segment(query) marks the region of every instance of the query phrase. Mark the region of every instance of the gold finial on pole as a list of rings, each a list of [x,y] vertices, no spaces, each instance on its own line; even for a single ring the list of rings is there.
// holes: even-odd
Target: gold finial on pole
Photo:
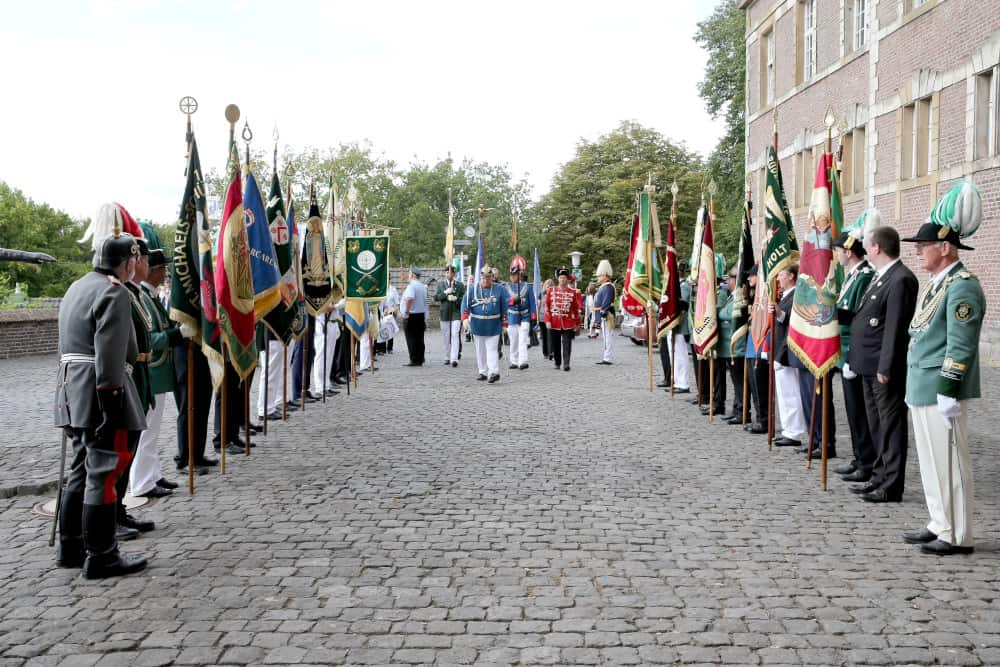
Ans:
[[[708,185],[709,201],[709,213],[712,218],[714,218],[715,214],[714,197],[717,191],[717,186],[716,182],[713,177]]]
[[[833,112],[832,107],[829,106],[824,117],[824,124],[827,130],[827,134],[826,153],[832,153],[832,132],[833,128],[836,124],[836,117]]]
[[[250,143],[253,137],[253,134],[248,125],[248,121],[245,121],[241,136],[245,143],[246,159],[246,167],[250,169]]]
[[[679,187],[676,179],[674,179],[671,186],[670,191],[672,195],[671,210],[671,225],[675,224],[677,211],[676,204],[677,196],[679,192]]]

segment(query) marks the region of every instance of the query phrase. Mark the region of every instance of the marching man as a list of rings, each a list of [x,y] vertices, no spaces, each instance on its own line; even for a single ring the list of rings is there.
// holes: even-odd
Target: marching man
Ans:
[[[580,292],[570,286],[571,272],[564,267],[557,271],[558,284],[548,290],[546,297],[547,324],[550,332],[550,350],[553,354],[554,368],[570,371],[573,338],[578,334],[582,325]]]
[[[522,256],[514,256],[510,266],[510,282],[506,285],[507,299],[506,309],[508,334],[510,341],[510,369],[528,369],[528,346],[530,335],[530,328],[537,319],[537,308],[532,287],[524,281],[526,261]]]
[[[602,359],[596,363],[599,365],[611,365],[613,361],[613,335],[615,313],[614,306],[616,291],[612,281],[613,273],[611,265],[607,259],[602,259],[598,265],[597,270],[597,275],[600,285],[595,295],[593,310],[595,318],[599,318],[601,333],[604,345]]]
[[[479,284],[472,287],[467,291],[462,303],[462,320],[470,320],[470,327],[474,342],[479,373],[477,380],[495,383],[500,379],[498,343],[504,321],[504,313],[506,309],[505,289],[493,283],[493,270],[485,265],[482,270]]]

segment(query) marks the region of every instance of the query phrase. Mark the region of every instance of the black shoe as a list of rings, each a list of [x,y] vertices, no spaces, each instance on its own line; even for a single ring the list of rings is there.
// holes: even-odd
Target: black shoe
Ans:
[[[209,473],[209,469],[205,467],[198,466],[196,465],[194,469],[195,474],[199,476],[205,475]],[[187,466],[179,464],[176,466],[178,473],[186,474]]]
[[[517,364],[513,364],[513,363],[509,365],[509,369],[513,370],[519,368]]]
[[[119,525],[116,529],[116,539],[120,542],[125,541],[129,541],[137,539],[139,535],[139,531],[135,529]]]
[[[156,498],[172,495],[172,490],[155,485],[150,490],[142,494],[138,494],[137,497]]]
[[[487,380],[487,376],[483,374],[479,374],[476,379],[478,381],[483,381]]]
[[[452,367],[456,367],[458,366],[458,362],[456,361],[450,363]]]
[[[811,460],[822,460],[822,453],[821,448],[815,446],[811,454]],[[832,449],[828,447],[827,452],[826,458],[828,459],[837,458],[836,450]],[[807,456],[810,456],[808,453]]]
[[[554,369],[556,370],[560,370],[561,366],[561,365],[557,363],[554,365]]]
[[[249,423],[249,429],[251,433],[259,433],[263,431],[263,425],[261,424]]]
[[[870,473],[866,473],[860,470],[855,470],[854,472],[842,476],[842,481],[860,483],[868,482],[872,476]]]
[[[870,481],[868,483],[861,485],[850,486],[848,490],[852,493],[861,495],[871,493],[878,489],[877,485]]]
[[[445,366],[449,366],[451,362],[447,360],[445,360],[444,363]]]
[[[86,553],[83,544],[82,539],[76,538],[70,538],[64,539],[62,537],[56,546],[57,550],[56,561],[57,566],[63,568],[81,568],[86,558]]]
[[[178,488],[179,485],[164,478],[160,478],[155,484],[163,488],[172,490]]]
[[[865,502],[878,503],[901,502],[901,495],[892,495],[884,489],[876,489],[868,493],[863,494],[862,498]]]
[[[243,454],[246,452],[246,448],[234,442],[227,444],[226,450],[227,454],[232,455]]]
[[[340,385],[343,385],[347,384],[347,379],[341,376],[337,376],[333,378],[333,383]]]
[[[840,475],[850,475],[858,470],[856,461],[852,461],[844,466],[840,466],[834,469],[833,472]],[[856,480],[847,480],[850,481],[858,481]]]
[[[596,362],[596,365],[612,365],[612,362],[603,360],[601,361]]]
[[[920,548],[923,553],[937,555],[970,554],[974,552],[974,547],[956,546],[939,539],[921,545]]]
[[[275,410],[266,414],[268,421],[274,421],[281,420],[282,414],[280,410]]]
[[[297,411],[301,409],[301,407],[299,399],[297,399],[293,402],[291,401],[286,404],[285,409],[286,413],[289,413]]]
[[[909,544],[925,544],[937,540],[938,536],[926,528],[918,531],[902,533],[903,541]]]
[[[563,370],[567,372],[570,371],[570,364],[569,366],[568,364],[563,366]]]
[[[668,390],[670,386],[670,382],[664,381],[658,383],[654,386],[661,388],[668,388]]]
[[[735,425],[743,425],[743,420],[741,415],[735,415],[724,419],[728,424]]]
[[[688,403],[694,405],[699,405],[700,401],[697,397],[692,397],[687,400]]]
[[[780,447],[801,447],[802,443],[797,440],[793,440],[783,436],[776,438],[773,442],[774,445]]]
[[[211,459],[204,458],[195,460],[195,465],[201,467],[208,467],[217,466],[220,462],[216,459]]]
[[[402,365],[405,367],[414,367],[421,366],[421,364],[410,362]]]
[[[125,575],[141,571],[147,567],[147,558],[140,556],[131,556],[118,553],[107,555],[88,554],[83,565],[83,576],[87,579],[98,579]]]
[[[338,390],[331,388],[327,388],[326,393],[327,396],[332,396],[336,395],[340,393]]]
[[[674,393],[677,394],[685,394],[690,393],[690,388],[679,388],[675,387],[674,389]]]
[[[500,378],[500,376],[498,375],[491,375],[488,380],[488,383],[493,383],[497,382]]]
[[[525,363],[518,366],[519,371],[520,370],[523,370],[529,368],[529,364]]]
[[[150,520],[139,519],[126,513],[124,516],[118,519],[118,523],[119,527],[124,527],[137,530],[138,532],[143,533],[152,531],[155,527],[155,523]]]
[[[757,423],[752,423],[744,426],[744,430],[750,433],[755,434],[764,434],[768,433],[768,429],[765,425]]]

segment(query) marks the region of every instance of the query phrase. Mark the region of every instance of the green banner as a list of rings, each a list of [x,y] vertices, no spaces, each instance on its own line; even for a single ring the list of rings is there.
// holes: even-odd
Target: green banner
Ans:
[[[387,296],[388,280],[388,259],[389,235],[373,235],[371,236],[350,236],[346,238],[346,299],[383,300]]]

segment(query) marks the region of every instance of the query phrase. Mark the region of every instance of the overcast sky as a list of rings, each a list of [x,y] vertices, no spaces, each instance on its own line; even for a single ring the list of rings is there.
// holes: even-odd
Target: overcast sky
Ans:
[[[184,118],[177,106],[182,95],[195,96],[201,106],[193,119],[204,169],[223,167],[228,131],[223,108],[236,102],[255,133],[255,147],[270,148],[276,123],[281,143],[296,150],[369,139],[376,150],[403,166],[452,156],[508,166],[515,177],[527,176],[536,199],[549,189],[552,178],[582,138],[593,140],[630,118],[706,155],[721,135],[721,124],[709,119],[696,90],[706,56],[692,39],[697,23],[712,13],[712,0],[496,1],[148,0],[10,1],[0,4],[0,56],[5,94],[0,102],[0,180],[77,218],[93,215],[103,201],[120,200],[135,216],[165,223],[175,218],[183,190]]]

